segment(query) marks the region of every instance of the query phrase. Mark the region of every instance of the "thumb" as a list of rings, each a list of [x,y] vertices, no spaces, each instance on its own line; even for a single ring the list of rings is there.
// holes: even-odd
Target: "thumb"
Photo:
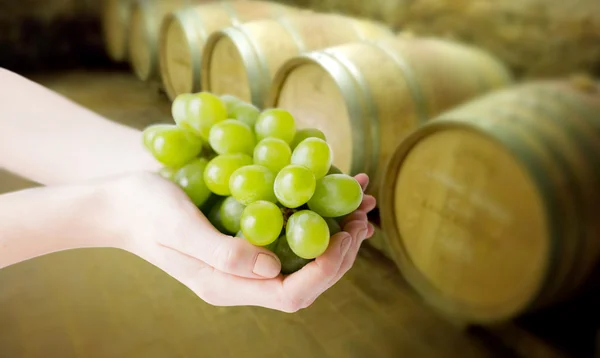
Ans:
[[[165,245],[202,261],[216,269],[225,273],[248,278],[273,278],[279,275],[281,268],[281,263],[274,253],[265,248],[255,246],[244,239],[225,235],[216,230],[204,215],[194,207],[194,217],[189,221],[185,220],[185,229],[184,234],[165,243]]]
[[[280,274],[281,264],[277,256],[272,252],[264,248],[255,246],[242,238],[227,236],[219,233],[220,237],[212,239],[210,238],[203,239],[204,243],[199,245],[201,260],[202,260],[216,269],[223,272],[239,276],[251,278],[272,278],[276,277]]]

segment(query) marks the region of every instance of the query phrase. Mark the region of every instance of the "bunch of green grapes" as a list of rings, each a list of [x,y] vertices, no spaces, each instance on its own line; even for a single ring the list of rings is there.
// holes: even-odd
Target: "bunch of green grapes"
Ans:
[[[330,241],[330,236],[340,231],[339,219],[359,208],[364,194],[357,180],[332,165],[333,154],[324,134],[316,128],[298,129],[293,116],[286,110],[275,108],[262,110],[231,95],[218,96],[205,92],[200,93],[179,95],[172,104],[172,114],[175,124],[160,124],[147,127],[143,133],[144,145],[164,166],[159,173],[178,185],[220,232],[247,240],[254,245],[264,247],[276,253],[282,262],[282,274],[293,273],[326,251]]]

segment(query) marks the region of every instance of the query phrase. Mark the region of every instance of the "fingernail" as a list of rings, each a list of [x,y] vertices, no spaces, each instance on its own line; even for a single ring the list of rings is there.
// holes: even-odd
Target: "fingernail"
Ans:
[[[253,273],[266,278],[270,278],[275,277],[279,274],[281,266],[279,261],[271,255],[260,253],[257,258],[254,266]]]
[[[342,256],[345,256],[349,249],[351,244],[351,240],[352,240],[351,236],[346,236],[348,237],[344,238],[341,244],[341,252]]]

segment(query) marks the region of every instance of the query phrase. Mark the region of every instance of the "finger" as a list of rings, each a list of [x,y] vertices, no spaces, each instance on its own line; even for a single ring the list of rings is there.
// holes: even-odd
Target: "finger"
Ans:
[[[230,274],[250,278],[273,278],[279,275],[281,267],[280,261],[275,254],[264,248],[252,245],[248,241],[222,234],[216,230],[200,211],[192,203],[186,210],[187,215],[182,215],[178,224],[179,228],[172,238],[165,239],[160,243],[198,259],[218,270]]]
[[[363,192],[366,191],[367,188],[369,183],[369,178],[366,174],[362,173],[360,173],[354,177],[359,183],[360,184],[363,191]]]
[[[359,219],[367,220],[367,213],[374,209],[375,205],[375,200],[372,196],[368,195],[363,199],[363,201],[357,210],[341,218],[339,221],[342,227],[347,223]]]
[[[298,271],[286,277],[283,282],[283,288],[281,301],[284,302],[284,306],[289,306],[292,310],[296,310],[308,307],[325,288],[328,284],[338,273],[345,256],[352,243],[352,238],[350,234],[346,232],[341,232],[332,236],[330,244],[326,251],[321,255]]]
[[[367,215],[365,211],[357,210],[346,216],[339,222],[343,229],[347,224],[353,221],[368,221]]]
[[[168,247],[161,247],[161,254],[149,261],[186,286],[207,303],[216,306],[258,306],[280,310],[284,307],[277,298],[282,290],[282,277],[265,280],[258,280],[231,275],[215,269],[207,264],[195,258],[188,256]]]
[[[327,284],[322,287],[322,291],[318,293],[320,295],[340,280],[343,276],[349,269],[348,264],[352,265],[356,257],[356,253],[360,247],[362,240],[363,242],[362,235],[366,228],[366,223],[362,221],[353,221],[344,226],[344,230],[350,234],[352,238],[352,243],[346,254],[338,272]]]
[[[368,239],[372,237],[375,229],[373,224],[369,223],[368,224],[368,229],[367,234],[365,238],[366,239]]]
[[[281,275],[274,279],[258,280],[231,275],[215,269],[196,259],[182,254],[169,248],[163,248],[166,253],[162,263],[156,264],[162,269],[193,291],[201,298],[208,303],[217,306],[258,306],[286,312],[295,312],[310,305],[320,294],[333,284],[332,279],[337,276],[345,257],[338,252],[342,251],[341,244],[350,237],[352,244],[352,237],[347,233],[343,232],[333,235],[329,249],[323,255],[299,271],[283,280]],[[352,228],[356,223],[347,227],[354,233],[359,226]],[[333,275],[325,273],[335,271],[337,266],[337,273]]]
[[[357,210],[362,210],[368,212],[372,211],[376,206],[376,200],[373,196],[369,195],[365,195],[362,202]]]
[[[335,278],[330,281],[329,286],[325,289],[328,289],[340,280],[350,269],[353,265],[356,259],[358,253],[362,244],[366,238],[368,234],[368,225],[365,226],[364,223],[357,223],[353,222],[347,226],[352,228],[346,228],[346,230],[351,230],[354,238],[353,243],[342,263],[339,271]]]
[[[262,280],[251,279],[227,274],[221,271],[216,270],[201,280],[192,281],[190,288],[201,298],[206,302],[215,306],[257,306],[285,312],[294,312],[298,310],[290,304],[280,299],[282,290],[282,277],[278,276],[277,278]]]
[[[295,273],[282,280],[282,276],[267,280],[255,280],[227,274],[221,271],[202,269],[201,274],[194,277],[188,268],[185,272],[177,272],[177,265],[173,276],[175,277],[192,290],[207,303],[218,306],[260,306],[286,312],[295,312],[310,305],[319,294],[325,290],[329,283],[338,273],[346,253],[352,244],[352,237],[347,232],[340,232],[332,237],[330,244],[325,253]],[[173,259],[169,262],[176,262],[181,261]]]
[[[366,223],[359,221],[355,221],[345,226],[344,230],[352,236],[352,242],[339,268],[337,273],[315,291],[312,301],[313,301],[324,292],[337,282],[349,268],[348,263],[352,264],[356,257],[356,252],[352,254],[352,251],[357,251],[362,241],[361,236],[362,232],[366,230]]]

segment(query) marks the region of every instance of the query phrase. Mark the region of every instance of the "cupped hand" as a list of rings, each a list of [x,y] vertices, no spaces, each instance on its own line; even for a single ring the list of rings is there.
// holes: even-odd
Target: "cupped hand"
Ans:
[[[367,213],[375,207],[375,198],[366,194],[359,208],[342,221],[343,231],[334,235],[325,253],[295,273],[285,276],[280,274],[280,263],[276,255],[267,249],[257,247],[242,239],[225,235],[216,230],[206,218],[176,185],[154,174],[145,173],[131,175],[115,180],[108,185],[107,192],[112,193],[113,223],[113,232],[122,237],[122,248],[133,253],[158,267],[188,287],[207,303],[217,306],[237,306],[244,305],[259,306],[286,312],[294,312],[307,307],[319,296],[339,280],[352,266],[362,242],[373,234],[373,226],[367,222]],[[356,177],[364,191],[368,183],[368,176],[359,173]]]

